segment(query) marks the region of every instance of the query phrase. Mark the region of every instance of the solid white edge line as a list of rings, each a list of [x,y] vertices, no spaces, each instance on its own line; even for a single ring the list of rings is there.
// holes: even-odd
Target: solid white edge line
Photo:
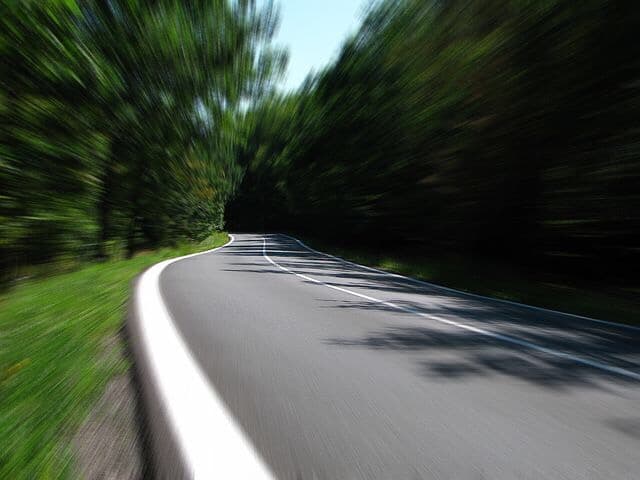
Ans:
[[[177,329],[162,298],[159,281],[162,271],[171,264],[189,258],[210,253],[229,245],[235,240],[231,234],[229,242],[222,246],[211,250],[164,261],[153,266],[142,275],[135,293],[141,333],[141,339],[148,354],[149,365],[157,381],[157,393],[167,413],[167,421],[177,437],[177,442],[193,478],[199,479],[212,478],[236,478],[269,479],[273,477],[208,380]]]
[[[640,331],[640,327],[621,323],[603,320],[554,310],[499,298],[486,296],[439,285],[399,274],[382,270],[376,268],[363,265],[323,252],[314,249],[295,237],[285,234],[281,235],[295,241],[304,248],[314,253],[328,257],[356,267],[392,277],[398,278],[418,284],[470,297],[508,304],[528,309],[566,316],[587,321],[635,331]]]
[[[391,308],[432,320],[489,337],[498,340],[552,356],[568,360],[584,365],[637,380],[640,380],[640,374],[626,369],[609,365],[538,345],[516,337],[501,334],[480,328],[446,319],[435,315],[425,313],[415,309],[379,299],[344,288],[329,284],[307,275],[301,274],[279,264],[268,256],[266,238],[263,236],[263,256],[268,262],[286,272],[322,286],[364,299],[373,303],[381,304]]]

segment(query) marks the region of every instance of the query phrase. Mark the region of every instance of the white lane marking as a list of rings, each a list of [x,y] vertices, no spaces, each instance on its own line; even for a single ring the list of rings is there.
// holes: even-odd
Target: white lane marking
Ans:
[[[411,307],[400,305],[356,292],[351,290],[326,283],[307,275],[301,274],[279,264],[267,255],[266,238],[263,237],[263,257],[273,265],[284,271],[292,274],[311,282],[351,295],[398,310],[459,328],[522,347],[552,356],[568,360],[584,365],[637,380],[640,380],[640,374],[626,369],[591,360],[564,352],[551,349],[513,336],[500,334],[470,325],[454,321],[435,315],[425,313]]]
[[[330,254],[313,249],[297,238],[284,234],[279,234],[296,242],[304,248],[314,253],[331,258],[349,265],[388,276],[402,279],[414,283],[470,297],[513,305],[518,307],[571,317],[578,319],[628,330],[640,331],[640,327],[631,325],[614,322],[563,312],[553,310],[508,300],[471,293],[435,284],[398,274],[358,264]]]
[[[235,240],[230,234],[230,241],[222,247],[161,262],[155,265],[145,272],[139,281],[136,296],[143,346],[148,355],[151,372],[155,379],[161,403],[165,408],[169,424],[177,437],[179,446],[194,479],[231,478],[271,479],[272,476],[207,379],[176,327],[161,295],[159,281],[162,271],[170,264],[188,258],[209,253],[229,245]]]

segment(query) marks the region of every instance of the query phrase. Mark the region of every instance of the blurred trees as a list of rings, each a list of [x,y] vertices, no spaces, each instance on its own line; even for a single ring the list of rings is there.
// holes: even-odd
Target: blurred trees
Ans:
[[[253,1],[201,0],[126,0],[98,1],[53,0],[43,1],[0,2],[0,273],[6,273],[16,265],[50,261],[63,256],[104,256],[123,247],[131,254],[136,248],[170,243],[183,238],[197,238],[223,226],[223,207],[242,175],[236,160],[239,148],[246,140],[243,106],[270,88],[270,78],[283,66],[282,54],[268,46],[277,18],[270,4],[260,10]]]
[[[253,1],[209,0],[88,0],[0,1],[0,273],[7,273],[16,265],[43,262],[66,256],[90,257],[199,237],[223,225],[225,206],[241,181],[243,186],[227,212],[236,228],[294,229],[374,244],[391,241],[426,249],[548,263],[574,271],[630,275],[628,266],[638,260],[640,223],[640,43],[640,9],[632,2],[609,0],[482,1],[380,0],[370,11],[359,32],[347,41],[335,62],[291,95],[271,95],[273,75],[282,68],[284,56],[269,45],[277,17],[269,4],[260,10]]]
[[[445,1],[406,0],[377,2],[358,33],[346,43],[337,61],[293,94],[267,100],[251,112],[253,133],[242,154],[246,170],[240,194],[230,207],[231,220],[237,228],[290,228],[372,244],[391,241],[437,251],[455,251],[532,262],[548,262],[556,268],[598,275],[631,275],[630,263],[638,260],[640,233],[640,55],[640,8],[632,2],[608,0],[485,1],[455,0]]]

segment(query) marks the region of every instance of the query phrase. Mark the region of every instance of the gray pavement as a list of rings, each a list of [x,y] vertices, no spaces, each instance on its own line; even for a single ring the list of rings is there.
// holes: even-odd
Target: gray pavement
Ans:
[[[212,383],[277,477],[287,479],[640,479],[640,383],[634,376],[640,374],[640,330],[596,323],[556,313],[544,312],[451,292],[359,268],[307,250],[286,236],[266,235],[266,252],[276,265],[265,259],[262,235],[237,235],[234,243],[216,252],[187,259],[168,266],[161,276],[161,291],[179,329]],[[516,339],[520,344],[489,336],[485,333]],[[526,348],[527,343],[550,351]],[[629,376],[610,371],[618,368]]]

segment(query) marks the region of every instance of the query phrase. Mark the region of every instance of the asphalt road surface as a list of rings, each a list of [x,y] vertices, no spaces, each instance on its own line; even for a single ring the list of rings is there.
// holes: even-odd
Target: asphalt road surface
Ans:
[[[286,479],[629,479],[640,479],[640,330],[516,306],[448,291],[362,268],[307,250],[292,239],[278,235],[237,235],[235,241],[221,250],[174,263],[163,272],[160,281],[162,295],[182,335],[214,387],[277,477]]]

